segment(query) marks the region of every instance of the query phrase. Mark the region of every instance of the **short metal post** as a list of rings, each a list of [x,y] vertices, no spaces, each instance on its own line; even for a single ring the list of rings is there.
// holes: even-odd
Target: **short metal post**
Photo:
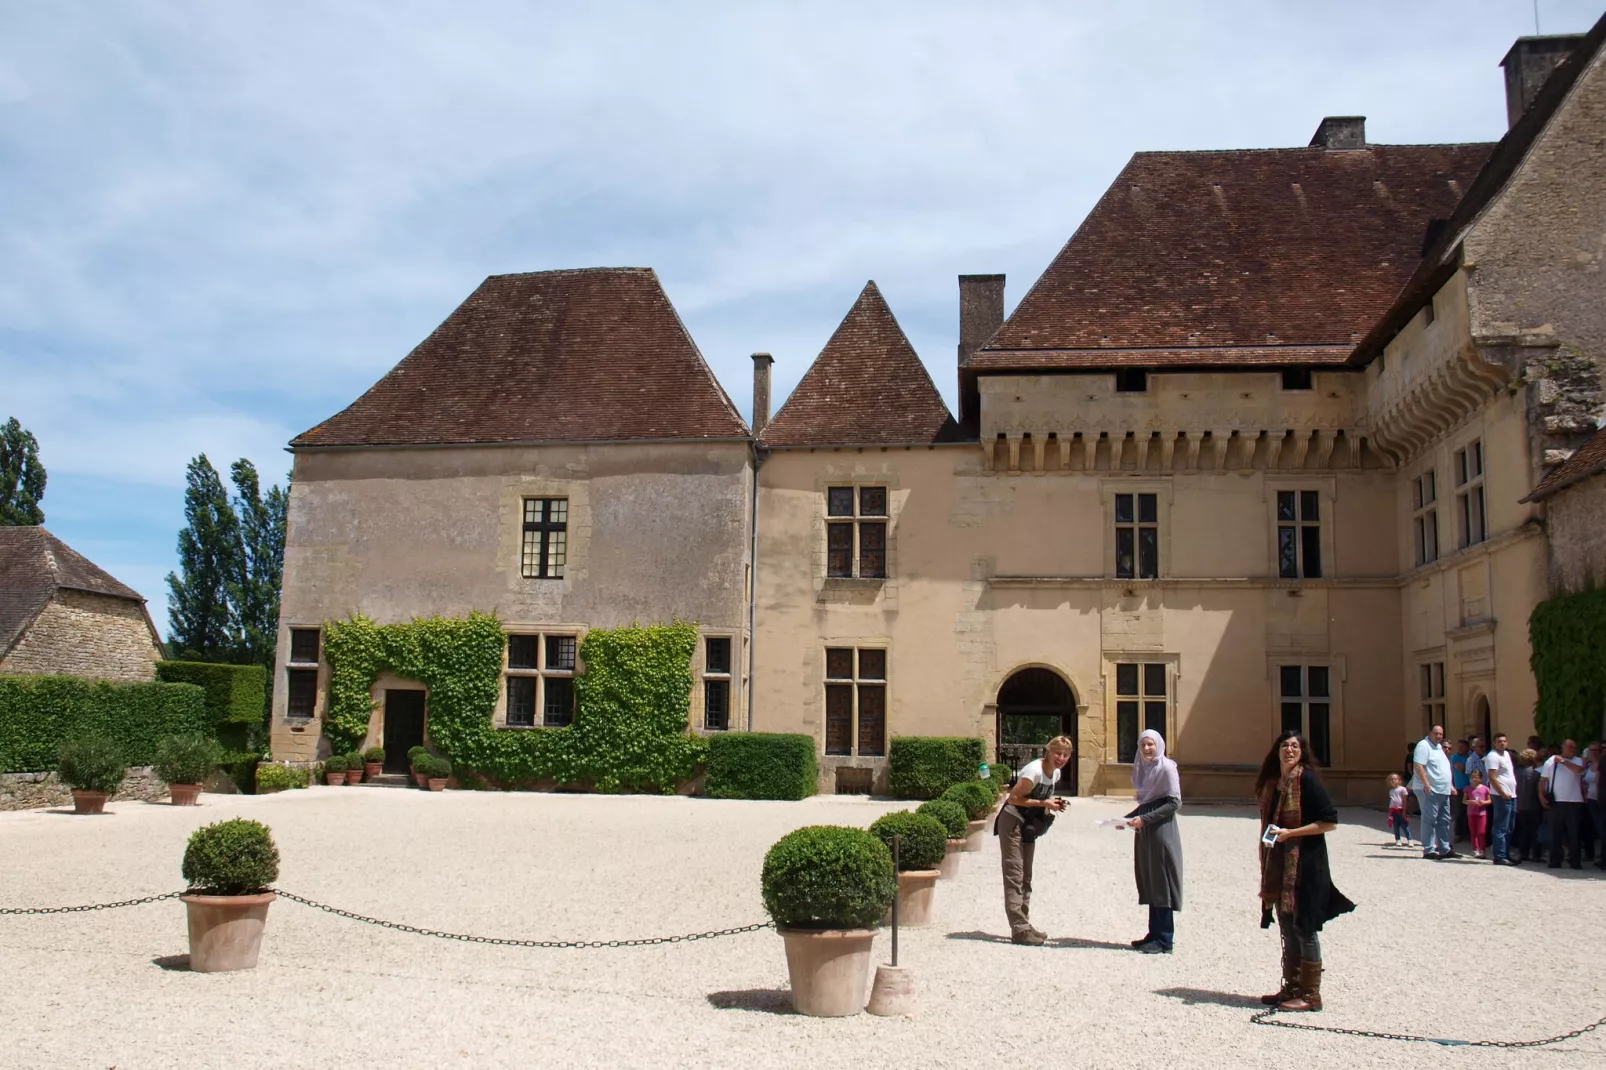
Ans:
[[[899,871],[901,835],[896,833],[892,837],[892,851],[894,860],[895,880],[895,893],[891,913],[891,965],[895,968],[898,964],[899,897],[897,893],[897,875]]]

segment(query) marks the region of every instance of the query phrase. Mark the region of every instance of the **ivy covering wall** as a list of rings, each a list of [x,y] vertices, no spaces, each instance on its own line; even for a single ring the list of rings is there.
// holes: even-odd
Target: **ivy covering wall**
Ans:
[[[1536,731],[1551,745],[1569,737],[1582,743],[1600,738],[1606,705],[1606,588],[1555,596],[1539,604],[1530,616],[1529,629],[1532,668],[1539,693],[1535,718]]]
[[[382,670],[421,682],[429,689],[428,732],[430,743],[450,757],[463,780],[477,778],[505,788],[552,780],[561,785],[590,785],[603,792],[656,790],[668,793],[693,776],[708,752],[705,740],[687,733],[697,628],[687,623],[591,631],[578,648],[584,671],[576,680],[575,723],[565,728],[496,729],[493,719],[501,687],[505,637],[495,615],[475,613],[465,619],[435,618],[382,626],[363,616],[326,624],[325,655],[330,667],[330,695],[324,731],[336,753],[357,749],[366,734],[373,709],[370,690]]]

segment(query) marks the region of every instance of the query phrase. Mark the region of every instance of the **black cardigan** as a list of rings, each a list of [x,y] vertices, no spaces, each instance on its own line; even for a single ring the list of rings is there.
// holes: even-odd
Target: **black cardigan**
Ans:
[[[1325,837],[1321,834],[1298,838],[1299,851],[1298,870],[1296,878],[1296,928],[1306,932],[1319,932],[1327,921],[1354,910],[1356,906],[1333,886]],[[1338,813],[1324,785],[1313,770],[1306,768],[1301,771],[1301,815],[1297,827],[1314,822],[1338,823]]]

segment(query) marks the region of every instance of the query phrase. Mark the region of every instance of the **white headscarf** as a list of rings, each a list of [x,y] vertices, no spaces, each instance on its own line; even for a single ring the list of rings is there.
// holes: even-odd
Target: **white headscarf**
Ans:
[[[1139,736],[1139,746],[1132,765],[1132,782],[1138,804],[1143,805],[1169,796],[1180,799],[1180,787],[1177,764],[1165,756],[1165,743],[1163,737],[1155,730],[1146,730]],[[1156,757],[1151,762],[1143,757],[1141,743],[1144,738],[1153,738],[1156,748]]]

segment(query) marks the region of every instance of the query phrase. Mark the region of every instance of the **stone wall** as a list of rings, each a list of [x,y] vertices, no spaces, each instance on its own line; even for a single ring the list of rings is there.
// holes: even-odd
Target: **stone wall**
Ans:
[[[54,771],[44,772],[0,774],[0,811],[34,809],[72,804],[71,792],[58,778]],[[168,797],[168,786],[157,777],[150,766],[129,768],[125,779],[111,801],[155,801]]]
[[[105,595],[62,589],[42,611],[13,650],[0,663],[0,672],[19,674],[68,675],[124,682],[149,682],[155,679],[155,662],[162,657],[141,604]]]
[[[1547,503],[1551,580],[1553,589],[1559,592],[1577,592],[1590,585],[1606,582],[1606,474],[1600,474],[1555,494]]]

